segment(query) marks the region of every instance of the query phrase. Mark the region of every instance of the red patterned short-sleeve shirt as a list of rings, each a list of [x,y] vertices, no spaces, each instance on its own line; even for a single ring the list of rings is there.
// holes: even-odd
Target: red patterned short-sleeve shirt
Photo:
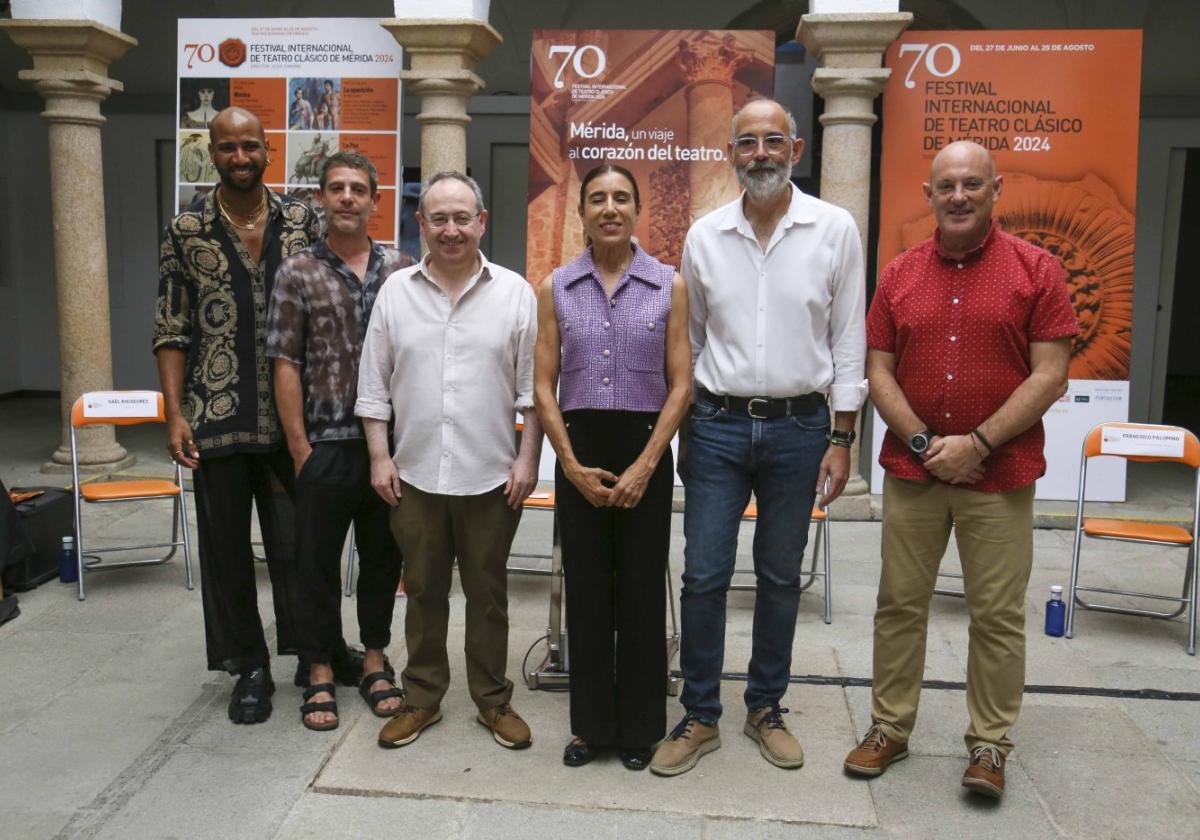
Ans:
[[[1067,289],[1065,271],[1053,255],[993,226],[980,246],[961,260],[950,259],[940,248],[938,234],[893,259],[882,273],[867,319],[867,347],[896,355],[896,379],[914,412],[938,435],[966,434],[990,417],[1030,374],[1030,343],[1051,341],[1076,335],[1078,327]],[[984,477],[970,488],[985,492],[1006,492],[1027,486],[1045,473],[1043,425],[1040,421],[998,448],[984,462]],[[903,440],[889,430],[883,443],[879,461],[886,471],[900,479],[927,480],[933,478]]]

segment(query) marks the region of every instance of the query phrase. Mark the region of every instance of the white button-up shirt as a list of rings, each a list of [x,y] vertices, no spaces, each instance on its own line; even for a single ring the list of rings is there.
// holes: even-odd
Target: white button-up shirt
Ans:
[[[793,186],[791,203],[764,252],[744,214],[741,197],[698,220],[687,235],[680,269],[688,290],[693,365],[696,383],[714,393],[733,396],[790,397],[813,392],[828,394],[834,411],[856,411],[865,400],[865,267],[859,235],[852,217],[845,210],[807,195]]]
[[[536,297],[524,278],[481,257],[482,266],[455,305],[427,274],[427,260],[392,274],[378,294],[364,341],[355,413],[360,417],[395,421],[393,457],[401,479],[425,492],[449,495],[476,495],[505,484],[516,455],[514,425],[515,411],[531,408],[534,350],[536,338]]]

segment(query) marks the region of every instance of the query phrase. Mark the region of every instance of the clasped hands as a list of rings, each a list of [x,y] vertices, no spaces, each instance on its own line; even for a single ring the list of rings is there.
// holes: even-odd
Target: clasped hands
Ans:
[[[973,484],[982,478],[984,474],[981,456],[970,434],[963,435],[935,436],[926,451],[921,457],[926,470],[936,478],[950,484]]]
[[[594,507],[613,507],[631,509],[639,504],[644,494],[653,470],[640,462],[636,461],[618,476],[603,468],[578,465],[563,470],[567,478]]]

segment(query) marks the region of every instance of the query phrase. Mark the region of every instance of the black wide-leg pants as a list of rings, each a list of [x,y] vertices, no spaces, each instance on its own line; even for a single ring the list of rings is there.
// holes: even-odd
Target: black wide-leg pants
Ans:
[[[390,642],[395,595],[401,574],[401,557],[389,527],[389,507],[370,484],[370,460],[366,440],[360,439],[316,442],[295,481],[296,493],[298,580],[298,607],[304,620],[298,629],[301,653],[309,663],[329,664],[333,656],[344,647],[341,616],[341,573],[342,549],[348,529],[353,522],[359,561],[359,572],[356,603],[360,640],[367,649],[384,649]]]
[[[629,749],[650,747],[664,735],[667,667],[665,632],[666,589],[665,576],[669,549],[673,475],[671,451],[667,449],[656,467],[641,502],[633,509],[595,508],[566,478],[560,466],[556,470],[556,497],[566,588],[572,734],[593,745],[613,745]],[[590,410],[564,412],[569,439],[579,461],[586,467],[601,467],[619,476],[643,451],[658,416],[654,413]]]
[[[278,653],[284,655],[297,653],[295,609],[295,514],[291,497],[293,493],[293,464],[286,448],[267,453],[203,456],[193,473],[208,669],[238,674],[269,664],[269,655],[259,612],[251,537],[251,504],[256,505],[272,589]]]

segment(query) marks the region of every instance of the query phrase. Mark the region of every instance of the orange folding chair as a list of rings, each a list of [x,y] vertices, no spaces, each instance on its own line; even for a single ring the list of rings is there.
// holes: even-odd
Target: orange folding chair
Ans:
[[[1083,440],[1072,563],[1067,603],[1065,636],[1072,639],[1076,604],[1090,610],[1167,619],[1189,612],[1188,654],[1195,655],[1197,630],[1197,588],[1195,535],[1200,524],[1200,442],[1193,433],[1180,427],[1132,423],[1110,422],[1095,426]],[[1191,532],[1181,526],[1142,521],[1084,518],[1084,495],[1088,462],[1095,457],[1120,457],[1137,462],[1173,462],[1186,464],[1196,473]],[[1186,549],[1187,553],[1182,593],[1178,596],[1078,585],[1081,550],[1084,537],[1154,545]],[[1122,430],[1131,430],[1146,437],[1182,439],[1182,454],[1139,454],[1138,448],[1114,440]],[[1088,602],[1079,596],[1078,592],[1092,592],[1174,603],[1179,606],[1172,610],[1154,610]]]
[[[194,589],[182,467],[175,462],[175,481],[153,479],[94,482],[81,485],[77,445],[77,430],[86,426],[102,424],[122,426],[150,423],[166,423],[162,393],[151,391],[106,391],[84,393],[73,405],[71,415],[71,443],[74,513],[74,535],[78,567],[78,600],[85,600],[85,573],[117,568],[161,564],[170,560],[181,545],[184,553],[187,590]],[[142,501],[151,499],[171,499],[173,503],[172,542],[85,549],[82,516],[83,505]],[[102,563],[99,554],[164,548],[171,550],[162,557]]]

